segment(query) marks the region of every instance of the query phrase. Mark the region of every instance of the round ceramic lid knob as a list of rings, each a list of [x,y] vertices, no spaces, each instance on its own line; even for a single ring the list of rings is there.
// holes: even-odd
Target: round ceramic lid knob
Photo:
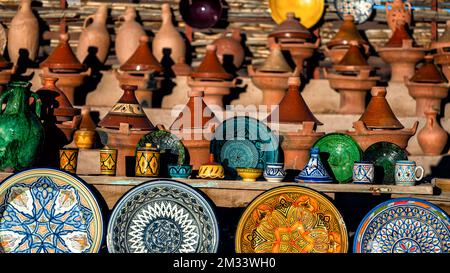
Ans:
[[[295,13],[293,12],[288,12],[286,15],[287,19],[295,19]]]
[[[289,77],[288,80],[288,85],[291,86],[300,86],[300,78],[298,77]]]
[[[209,51],[214,51],[214,53],[217,49],[216,45],[210,44],[212,45],[207,45],[206,50]]]
[[[149,39],[150,38],[146,35],[142,35],[139,39],[139,42],[142,43],[148,43]]]
[[[371,95],[373,96],[384,97],[386,96],[387,92],[385,87],[381,87],[377,86],[376,87],[372,87],[371,91]]]
[[[60,41],[64,42],[68,42],[69,38],[69,34],[67,33],[62,33],[58,36],[60,37]]]

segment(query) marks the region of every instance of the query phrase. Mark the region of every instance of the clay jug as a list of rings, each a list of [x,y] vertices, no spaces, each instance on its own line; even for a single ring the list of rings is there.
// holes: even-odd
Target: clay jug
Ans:
[[[79,60],[83,63],[90,52],[89,53],[90,48],[93,48],[95,55],[100,63],[104,63],[107,57],[109,49],[110,43],[110,37],[106,26],[107,14],[107,5],[102,4],[104,5],[100,5],[96,13],[87,17],[84,22],[83,29],[80,36],[77,50],[76,55]]]
[[[19,58],[19,54],[20,50],[26,50],[25,54],[28,54],[27,58],[34,61],[36,57],[39,45],[39,26],[37,18],[35,17],[31,8],[31,4],[32,0],[22,0],[19,6],[18,11],[13,18],[9,27],[8,36],[8,52],[11,61],[16,65]]]
[[[411,24],[411,9],[412,11],[411,2],[407,1],[403,3],[403,0],[395,0],[391,3],[392,2],[386,2],[385,6],[387,21],[389,28],[393,31],[395,31],[398,26],[403,26],[405,23],[409,25]]]
[[[44,140],[44,129],[39,120],[39,116],[41,111],[41,102],[38,95],[30,91],[28,82],[12,82],[8,84],[6,91],[1,94],[0,99],[0,105],[7,101],[5,110],[0,113],[0,170],[20,170],[32,166],[38,156]],[[35,102],[35,112],[32,112],[29,105],[30,96],[34,98]]]
[[[418,138],[418,142],[421,148],[425,155],[440,155],[446,145],[448,137],[447,133],[438,123],[436,117],[438,113],[437,111],[433,109],[425,112],[426,118],[426,124],[419,132],[417,138]]]
[[[180,59],[181,57],[184,58],[186,54],[186,46],[184,41],[182,37],[172,23],[172,16],[169,4],[166,3],[162,5],[162,23],[161,27],[158,32],[155,36],[152,47],[153,49],[153,53],[159,62],[161,62],[163,55],[163,49],[170,49],[170,57],[174,63]]]
[[[124,21],[118,30],[117,35],[115,41],[115,50],[118,60],[121,65],[125,63],[131,56],[136,50],[139,45],[139,41],[140,37],[146,34],[141,24],[135,21],[136,17],[136,10],[132,7],[128,7],[125,11],[124,15],[120,16],[119,19]]]
[[[226,30],[224,34],[219,38],[214,41],[213,44],[216,45],[217,49],[216,53],[219,59],[222,64],[224,63],[224,56],[228,55],[232,56],[233,60],[232,60],[235,67],[237,69],[243,64],[245,52],[241,44],[241,33],[239,28],[235,28],[230,30]],[[227,34],[231,32],[231,37],[228,37]]]

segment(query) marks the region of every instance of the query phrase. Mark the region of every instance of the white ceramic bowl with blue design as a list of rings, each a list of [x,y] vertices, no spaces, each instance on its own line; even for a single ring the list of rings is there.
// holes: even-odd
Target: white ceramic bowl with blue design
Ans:
[[[263,175],[266,180],[270,182],[281,182],[285,178],[286,174],[283,163],[267,163],[266,167],[264,171]]]

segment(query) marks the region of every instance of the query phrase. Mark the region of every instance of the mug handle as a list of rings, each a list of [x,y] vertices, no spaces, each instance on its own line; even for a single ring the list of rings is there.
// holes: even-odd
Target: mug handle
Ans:
[[[415,174],[416,172],[417,174],[417,170],[421,170],[421,174],[420,177],[416,177],[418,176],[416,174],[415,180],[418,181],[419,181],[423,178],[424,174],[424,168],[420,166],[416,166]]]

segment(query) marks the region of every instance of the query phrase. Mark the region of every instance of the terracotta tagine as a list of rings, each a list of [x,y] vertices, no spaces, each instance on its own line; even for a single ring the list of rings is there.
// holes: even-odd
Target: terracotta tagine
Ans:
[[[205,162],[207,162],[210,154],[210,140],[213,136],[214,130],[218,123],[213,112],[210,109],[203,100],[203,92],[192,90],[189,94],[189,100],[178,116],[170,127],[170,132],[174,134],[180,139],[187,150],[190,158],[190,163],[196,171]]]
[[[244,49],[241,44],[241,33],[240,28],[234,28],[228,29],[222,34],[222,36],[214,41],[213,44],[216,45],[217,49],[216,53],[218,57],[220,62],[224,65],[224,57],[226,62],[227,55],[232,58],[232,62],[235,70],[239,69],[243,63],[245,54]],[[227,36],[227,34],[231,34],[231,37]]]
[[[416,100],[416,116],[425,116],[425,111],[431,108],[437,109],[439,112],[441,107],[441,101],[447,97],[450,86],[435,64],[433,62],[433,56],[426,56],[425,58],[426,62],[419,68],[411,79],[404,79],[410,95]]]
[[[285,95],[288,88],[288,77],[300,77],[300,70],[296,68],[295,72],[288,64],[285,59],[278,44],[273,43],[271,46],[271,53],[263,64],[259,67],[254,69],[252,65],[248,65],[248,73],[256,87],[262,90],[263,94],[263,104],[270,108],[273,105],[278,105]]]
[[[415,71],[415,65],[424,58],[427,49],[422,47],[415,47],[413,38],[409,36],[405,28],[405,24],[395,30],[392,36],[385,46],[376,48],[377,52],[383,60],[391,66],[391,82],[403,82],[404,76],[411,78]]]
[[[106,4],[101,4],[94,15],[87,16],[85,20],[84,19],[83,29],[80,36],[76,53],[77,58],[82,62],[84,62],[86,57],[90,54],[89,50],[93,51],[97,59],[100,63],[105,63],[109,50],[110,42],[110,38],[109,33],[106,26],[106,22],[108,14],[108,8]]]
[[[177,61],[171,68],[176,76],[178,77],[181,76],[189,76],[192,71],[192,67],[187,64],[186,65],[185,59],[186,58],[182,57],[177,60]]]
[[[8,44],[7,42],[8,53],[11,61],[16,65],[20,56],[21,50],[24,50],[25,57],[30,60],[34,61],[37,55],[39,46],[39,24],[37,19],[35,16],[31,7],[31,0],[21,0],[16,14],[11,21],[8,32]]]
[[[184,40],[178,31],[174,26],[172,22],[172,16],[169,4],[165,3],[161,7],[162,13],[162,23],[161,27],[154,37],[152,47],[153,45],[153,52],[157,60],[161,62],[163,58],[163,49],[170,49],[170,58],[172,59],[173,63],[181,57],[185,58],[186,52],[186,46]]]
[[[90,108],[85,106],[81,110],[81,122],[79,126],[79,130],[75,131],[74,136],[74,141],[76,146],[81,149],[90,149],[94,147],[96,140],[97,136],[96,127],[97,127],[95,123],[92,119],[90,115]]]
[[[338,64],[346,54],[350,46],[350,42],[356,42],[359,46],[364,48],[365,55],[369,50],[369,45],[367,41],[362,38],[354,22],[354,16],[347,13],[344,17],[343,22],[339,30],[334,37],[325,45],[324,50],[325,55],[330,58],[333,64]]]
[[[432,49],[436,49],[437,53],[434,57],[435,63],[442,66],[442,71],[449,82],[450,80],[450,20],[448,20],[446,25],[446,29],[443,34],[439,37],[438,41],[432,42],[431,47]]]
[[[426,123],[424,127],[419,131],[417,138],[420,146],[422,150],[425,155],[434,155],[432,156],[440,155],[447,143],[448,137],[447,133],[439,124],[437,120],[438,111],[434,109],[429,109],[425,112],[426,118]]]
[[[117,34],[115,40],[115,49],[116,55],[120,65],[124,64],[138,48],[140,37],[146,34],[141,24],[135,21],[136,17],[136,12],[135,8],[130,6],[131,7],[127,7],[123,15],[119,17],[119,20],[123,21],[123,22],[117,31]]]
[[[411,15],[412,7],[410,1],[397,0],[393,0],[393,2],[385,2],[386,20],[389,27],[393,32],[398,26],[403,26],[405,23],[409,25],[411,24]]]

